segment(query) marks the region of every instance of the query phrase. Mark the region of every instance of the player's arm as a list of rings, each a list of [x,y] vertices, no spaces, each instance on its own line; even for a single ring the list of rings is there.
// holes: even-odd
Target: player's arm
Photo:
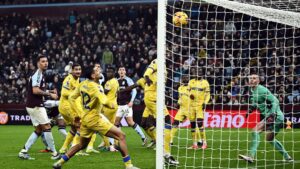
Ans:
[[[156,70],[154,66],[152,65],[153,64],[149,65],[145,72],[143,76],[147,84],[150,85],[153,83],[151,79],[150,80],[150,76],[154,73],[155,73]]]
[[[124,89],[120,89],[119,92],[123,92],[132,91],[134,89],[138,87],[142,87],[144,85],[141,83],[145,83],[145,82],[144,78],[140,78],[137,82],[132,84],[128,86]]]
[[[189,81],[188,86],[189,95],[191,100],[194,100],[195,98],[196,97],[192,94],[191,89],[192,88],[191,85],[191,81]]]
[[[72,92],[71,88],[72,86],[71,87],[71,83],[70,79],[65,79],[62,86],[61,95],[63,97],[68,98],[69,96]]]
[[[91,93],[91,97],[93,97],[97,98],[98,101],[102,104],[110,108],[114,108],[116,106],[114,105],[108,101],[107,97],[104,93],[99,91],[99,89],[95,87],[95,89],[94,87]]]
[[[131,91],[131,97],[129,105],[130,104],[129,106],[132,106],[134,100],[137,94],[137,91],[134,87]],[[132,79],[128,78],[126,79],[129,86],[134,85],[134,83]]]
[[[273,122],[276,118],[277,112],[276,112],[279,106],[279,100],[268,90],[267,89],[266,96],[266,101],[267,99],[270,103],[271,101],[271,107],[267,115],[267,122]]]
[[[205,97],[204,102],[205,105],[209,103],[211,95],[210,94],[210,86],[208,82],[206,81],[205,93]],[[205,107],[204,105],[203,107]]]
[[[107,82],[106,83],[104,87],[104,93],[107,95],[112,88],[112,86],[109,81]]]
[[[80,85],[77,87],[76,87],[74,91],[70,93],[70,94],[68,98],[68,100],[70,104],[70,106],[73,112],[76,113],[74,119],[75,117],[75,124],[79,124],[80,118],[78,114],[78,111],[83,111],[81,110],[75,110],[76,106],[77,108],[76,101],[76,100],[79,96],[80,98]]]
[[[248,110],[246,114],[246,119],[256,108],[256,104],[255,104],[252,96],[250,99],[249,107]]]
[[[38,74],[34,74],[36,75],[33,75],[31,81],[32,79],[32,93],[36,95],[46,96],[50,96],[51,98],[57,100],[55,99],[59,99],[58,98],[57,94],[53,93],[51,93],[48,91],[43,91],[40,87],[41,79],[39,79]]]

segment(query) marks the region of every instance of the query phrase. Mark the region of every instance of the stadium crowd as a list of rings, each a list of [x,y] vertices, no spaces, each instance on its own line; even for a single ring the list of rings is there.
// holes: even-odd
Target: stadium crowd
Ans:
[[[156,57],[156,28],[157,8],[153,6],[110,6],[99,9],[95,15],[88,13],[80,13],[73,11],[70,15],[63,18],[39,18],[32,16],[15,13],[0,17],[0,103],[25,103],[27,78],[36,67],[34,60],[37,55],[43,53],[49,57],[49,65],[47,75],[50,86],[55,85],[59,87],[71,64],[75,62],[81,63],[84,69],[89,65],[100,62],[104,70],[107,65],[116,66],[125,65],[129,76],[136,80],[141,77],[149,62]],[[187,12],[191,17],[190,27],[196,29],[176,28],[168,24],[168,32],[167,38],[173,42],[167,45],[168,70],[167,91],[167,105],[173,106],[178,96],[177,89],[180,83],[181,74],[190,74],[188,67],[197,65],[202,67],[211,86],[212,99],[210,103],[219,104],[241,104],[248,103],[248,92],[246,76],[250,73],[250,67],[257,67],[261,76],[261,83],[266,86],[277,95],[281,103],[300,103],[300,63],[299,59],[300,53],[300,30],[291,28],[278,24],[261,21],[244,15],[229,16],[230,12],[225,17],[227,22],[214,12],[208,12],[219,10],[223,15],[222,8],[208,8],[204,6],[200,8],[201,14],[195,5],[191,13]],[[142,101],[142,90],[136,100],[136,105]],[[180,45],[182,41],[184,46]]]

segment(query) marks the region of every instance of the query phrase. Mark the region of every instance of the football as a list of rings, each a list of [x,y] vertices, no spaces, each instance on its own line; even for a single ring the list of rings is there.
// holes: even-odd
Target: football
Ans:
[[[173,16],[173,24],[176,26],[183,26],[188,24],[188,15],[184,12],[178,11],[180,12],[176,12]]]

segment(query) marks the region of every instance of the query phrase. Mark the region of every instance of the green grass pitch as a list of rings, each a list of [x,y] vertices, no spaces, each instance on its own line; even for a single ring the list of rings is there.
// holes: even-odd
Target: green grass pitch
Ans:
[[[191,140],[186,137],[192,138],[188,129],[180,129],[172,147],[172,154],[180,160],[180,166],[176,167],[166,167],[171,169],[198,168],[243,168],[300,169],[300,130],[286,130],[280,133],[277,137],[284,145],[295,161],[294,163],[287,163],[283,162],[282,157],[270,144],[264,141],[264,134],[261,135],[261,141],[258,149],[256,163],[249,164],[237,158],[239,154],[246,154],[251,136],[247,129],[207,129],[208,149],[204,150],[188,150],[185,148],[191,145]],[[17,157],[18,153],[33,130],[32,126],[0,126],[0,169],[39,169],[50,168],[54,161],[50,160],[50,154],[37,152],[44,147],[40,139],[36,143],[29,152],[32,157],[37,159],[33,161],[28,161],[22,160]],[[102,152],[99,154],[92,154],[89,156],[76,156],[63,166],[67,169],[120,169],[124,168],[119,152],[112,153],[108,152]],[[155,151],[141,146],[141,140],[132,128],[121,128],[127,134],[127,141],[130,154],[135,165],[143,169],[155,169]],[[62,136],[58,132],[55,126],[53,132],[57,149],[59,149],[63,142]],[[95,148],[100,142],[100,137],[97,137]]]

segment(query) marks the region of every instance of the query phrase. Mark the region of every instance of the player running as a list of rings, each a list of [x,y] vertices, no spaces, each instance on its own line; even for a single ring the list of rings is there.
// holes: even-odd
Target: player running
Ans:
[[[259,143],[260,139],[260,134],[263,130],[267,132],[266,139],[273,147],[283,155],[284,159],[288,162],[292,162],[293,160],[284,147],[275,137],[283,126],[284,122],[284,115],[280,108],[278,99],[265,87],[259,84],[260,83],[259,76],[255,73],[251,73],[249,80],[249,84],[251,88],[251,104],[247,113],[246,118],[254,109],[258,109],[260,112],[262,120],[252,129],[252,143],[251,141],[250,151],[249,155],[239,155],[240,158],[250,163],[253,163]]]
[[[114,110],[115,105],[108,101],[107,97],[104,93],[100,92],[99,87],[100,69],[93,67],[89,67],[86,71],[85,76],[88,80],[83,81],[70,96],[70,102],[72,107],[76,106],[75,105],[75,100],[81,96],[82,102],[83,112],[81,120],[81,124],[80,129],[81,129],[80,138],[80,143],[74,146],[57,162],[53,166],[54,169],[60,169],[64,163],[74,156],[74,154],[87,146],[92,136],[96,132],[100,133],[99,134],[114,138],[118,140],[120,153],[121,152],[126,169],[139,169],[131,164],[131,159],[128,153],[125,137],[125,134],[111,123],[100,113],[104,105]],[[75,119],[79,120],[78,114]]]

